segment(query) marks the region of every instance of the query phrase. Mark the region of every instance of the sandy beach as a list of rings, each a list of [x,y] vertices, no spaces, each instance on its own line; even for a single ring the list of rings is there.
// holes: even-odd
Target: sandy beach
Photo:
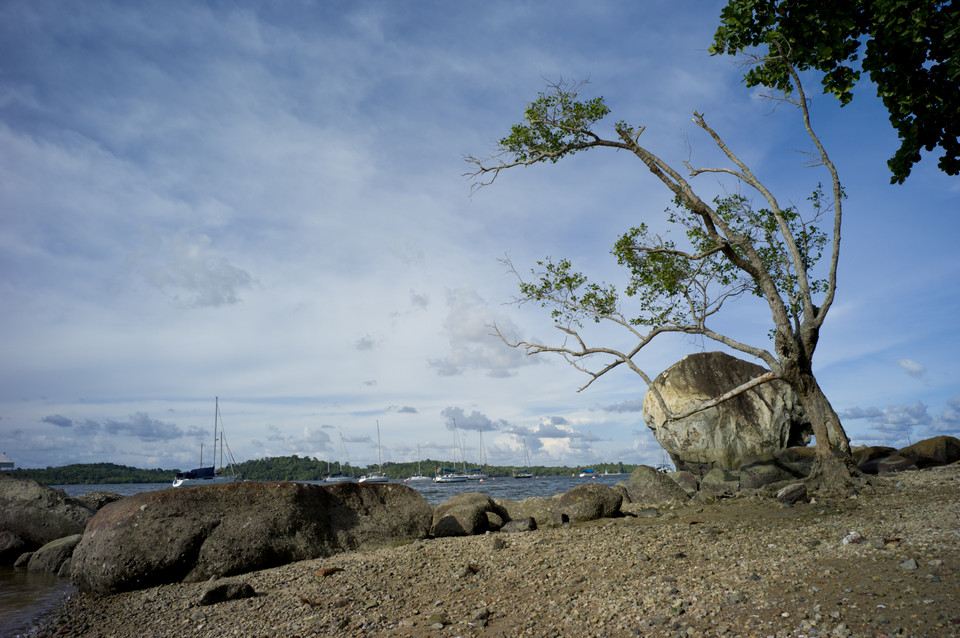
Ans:
[[[33,635],[39,638],[74,636],[203,637],[398,636],[960,636],[960,465],[955,465],[876,478],[852,493],[815,497],[812,502],[788,508],[759,495],[699,501],[645,516],[606,519],[578,526],[522,533],[424,540],[362,553],[347,553],[223,579],[251,584],[256,596],[204,606],[199,602],[212,583],[169,585],[106,597],[76,594],[49,616]]]

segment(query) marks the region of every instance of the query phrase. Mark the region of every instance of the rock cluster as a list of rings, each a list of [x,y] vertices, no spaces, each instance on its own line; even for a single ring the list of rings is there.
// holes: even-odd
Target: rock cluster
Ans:
[[[349,552],[204,583],[176,583],[105,597],[80,592],[70,598],[37,629],[34,638],[135,635],[144,638],[251,636],[409,637],[500,636],[809,636],[849,638],[891,636],[960,636],[960,559],[956,553],[960,502],[960,465],[871,478],[857,493],[824,495],[786,507],[753,491],[707,503],[698,498],[659,507],[659,516],[613,518],[521,534],[495,534],[427,539],[365,552]]]

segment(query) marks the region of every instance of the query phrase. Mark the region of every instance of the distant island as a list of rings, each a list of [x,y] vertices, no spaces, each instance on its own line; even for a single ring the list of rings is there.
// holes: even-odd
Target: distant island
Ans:
[[[37,469],[13,469],[5,473],[18,478],[28,478],[49,485],[88,484],[153,483],[170,482],[180,469],[145,469],[110,463],[87,463]],[[237,471],[245,479],[259,481],[318,481],[331,471],[340,471],[348,475],[358,477],[376,470],[379,466],[353,466],[347,463],[341,467],[335,462],[294,455],[250,460],[237,464]],[[577,474],[588,468],[599,474],[630,473],[636,468],[636,464],[610,463],[593,463],[588,466],[529,466],[528,471],[537,476],[556,476]],[[390,479],[401,480],[418,473],[418,462],[401,463],[385,462],[381,468]],[[425,459],[419,462],[419,471],[431,477],[440,467],[449,468],[463,466],[449,461]],[[482,468],[491,477],[510,477],[519,467],[489,465]],[[471,464],[470,469],[480,467]]]

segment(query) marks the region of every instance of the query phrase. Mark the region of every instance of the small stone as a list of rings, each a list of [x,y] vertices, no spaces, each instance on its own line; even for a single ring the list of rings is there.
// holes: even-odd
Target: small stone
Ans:
[[[841,541],[843,545],[855,544],[859,544],[864,542],[866,538],[861,532],[857,531],[851,531]]]
[[[911,558],[899,564],[899,568],[906,570],[916,570],[920,567],[915,559]]]

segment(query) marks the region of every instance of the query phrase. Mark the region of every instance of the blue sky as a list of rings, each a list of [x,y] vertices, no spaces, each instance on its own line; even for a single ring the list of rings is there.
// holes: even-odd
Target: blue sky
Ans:
[[[0,448],[23,467],[106,461],[142,467],[192,467],[212,434],[214,396],[219,396],[228,441],[237,460],[293,454],[336,459],[341,433],[353,464],[376,462],[376,423],[380,422],[385,460],[451,457],[453,418],[475,458],[481,431],[490,463],[519,464],[523,437],[536,464],[657,463],[660,451],[638,412],[645,388],[640,377],[619,370],[578,393],[586,378],[559,359],[525,357],[489,335],[493,321],[525,339],[556,340],[549,318],[536,307],[510,305],[517,287],[498,259],[507,254],[523,272],[544,256],[567,257],[599,280],[620,281],[610,249],[619,232],[643,221],[656,226],[671,198],[638,162],[622,154],[591,151],[560,164],[513,171],[471,197],[463,155],[486,155],[548,82],[589,79],[584,95],[604,95],[616,119],[646,126],[646,146],[669,161],[711,165],[717,154],[689,118],[698,109],[783,200],[801,203],[824,174],[804,166],[805,142],[796,111],[773,105],[742,85],[735,61],[706,54],[722,2],[504,2],[74,3],[10,0],[0,7]],[[899,445],[935,434],[960,435],[960,341],[957,337],[960,180],[941,175],[929,155],[904,186],[890,186],[885,162],[898,144],[879,102],[865,85],[845,109],[820,94],[811,78],[813,119],[848,189],[838,299],[823,331],[814,368],[854,443]],[[760,344],[769,326],[762,307],[748,301],[726,314],[718,326]],[[641,361],[652,375],[709,344],[679,339],[655,344]],[[600,328],[596,338],[627,348],[627,335]],[[695,181],[706,195],[722,189],[712,176]]]

